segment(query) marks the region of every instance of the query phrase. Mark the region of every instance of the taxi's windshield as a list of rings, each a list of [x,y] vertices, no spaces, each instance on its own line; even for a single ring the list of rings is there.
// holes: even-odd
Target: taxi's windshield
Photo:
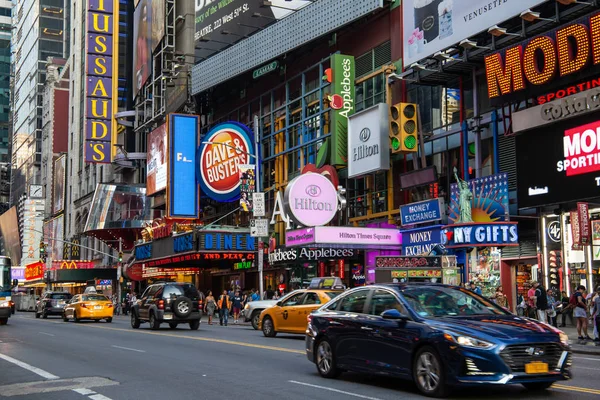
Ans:
[[[507,315],[508,313],[490,301],[465,289],[449,287],[409,287],[402,291],[403,296],[415,313],[424,318],[433,317],[446,317],[463,316],[486,315]]]

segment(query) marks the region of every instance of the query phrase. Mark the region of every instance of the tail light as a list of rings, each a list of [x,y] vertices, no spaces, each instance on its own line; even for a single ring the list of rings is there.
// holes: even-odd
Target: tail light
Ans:
[[[107,308],[112,308],[113,306],[113,304],[112,303],[108,303],[107,306]]]
[[[158,309],[164,310],[164,300],[159,300],[158,305],[157,304]]]

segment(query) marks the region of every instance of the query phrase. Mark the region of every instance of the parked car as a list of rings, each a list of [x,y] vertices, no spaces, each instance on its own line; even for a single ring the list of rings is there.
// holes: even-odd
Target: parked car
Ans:
[[[40,316],[45,319],[50,315],[57,315],[62,316],[64,308],[67,302],[71,300],[72,296],[69,292],[46,292],[38,302],[37,302],[35,310],[35,318],[39,318]]]
[[[71,318],[76,322],[86,319],[98,321],[105,319],[107,323],[111,323],[112,321],[114,310],[112,301],[106,296],[102,294],[92,293],[76,295],[68,302],[63,311],[63,321],[68,322]]]
[[[242,311],[242,317],[245,322],[251,322],[252,326],[255,330],[258,330],[258,323],[261,312],[265,309],[271,307],[277,303],[277,300],[260,300],[256,301],[252,301],[247,303]],[[291,293],[281,298],[284,299],[288,297]]]
[[[433,397],[444,397],[453,386],[489,384],[521,384],[530,390],[544,390],[557,381],[570,379],[571,356],[567,335],[544,323],[514,315],[481,296],[461,288],[446,285],[410,284],[376,285],[353,289],[334,299],[309,316],[306,334],[306,352],[309,360],[315,364],[320,375],[331,379],[343,371],[356,371],[412,379],[423,394]]]
[[[180,324],[184,323],[189,324],[190,329],[195,330],[199,328],[200,324],[202,305],[202,297],[194,285],[187,283],[161,282],[149,286],[131,309],[131,325],[134,329],[138,329],[141,323],[148,322],[151,329],[156,330],[160,328],[161,323],[168,323],[171,329],[175,329]]]

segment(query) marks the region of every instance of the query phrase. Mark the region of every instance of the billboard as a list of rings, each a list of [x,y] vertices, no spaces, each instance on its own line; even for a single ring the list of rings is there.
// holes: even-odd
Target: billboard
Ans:
[[[49,242],[51,251],[50,256],[52,260],[59,260],[63,258],[64,227],[64,215],[61,215],[52,220],[52,236],[53,240]]]
[[[146,195],[152,195],[166,188],[167,184],[167,162],[166,164],[168,138],[167,133],[167,128],[166,124],[163,124],[148,135],[147,156],[147,174]]]
[[[53,213],[56,214],[62,212],[64,208],[65,187],[66,155],[62,155],[54,161],[54,167],[53,171],[54,173],[53,182],[52,205]]]
[[[355,112],[355,61],[353,56],[338,54],[331,55],[331,85],[330,106],[332,110],[330,125],[331,139],[331,164],[335,166],[345,166],[348,162],[348,125],[349,117]]]
[[[508,176],[505,172],[495,175],[474,179],[467,182],[473,195],[471,202],[472,218],[475,223],[482,223],[507,221],[509,213],[508,184]],[[460,215],[459,198],[460,196],[457,184],[453,183],[451,187],[449,213],[448,218],[450,223],[454,223],[459,219]]]
[[[390,164],[389,113],[388,108],[386,104],[381,103],[350,117],[348,131],[348,178],[358,177],[370,173],[383,170],[389,170]]]
[[[116,135],[116,121],[113,116],[118,108],[117,102],[118,76],[118,34],[112,34],[118,31],[118,19],[119,1],[89,0],[87,9],[86,84],[85,163],[111,163],[115,150],[112,145]]]
[[[479,0],[458,1],[446,0],[402,0],[403,22],[403,64],[408,66],[437,52],[452,46],[463,40],[481,32],[545,1],[546,0],[505,0],[501,1]]]
[[[596,112],[585,116],[569,120],[558,121],[552,125],[552,129],[542,127],[530,130],[525,134],[516,136],[517,156],[517,195],[519,208],[526,208],[557,204],[574,201],[582,201],[600,196],[600,152],[597,145],[600,142],[597,135],[600,129],[600,121]]]
[[[195,17],[196,24],[195,40],[199,41],[214,38],[221,42],[225,42],[225,36],[232,44],[272,23],[311,3],[309,0],[271,0],[267,6],[263,0],[232,0],[219,2],[218,6],[211,0],[196,0]],[[210,47],[215,48],[228,46],[224,43],[212,42]]]
[[[199,193],[196,178],[196,151],[198,147],[199,125],[199,117],[194,115],[169,114],[168,118],[169,136],[168,182],[169,186],[167,200],[167,213],[170,218],[198,218],[199,210]],[[239,182],[239,175],[235,177]]]
[[[22,239],[23,243],[21,263],[24,264],[28,264],[39,260],[39,243],[42,238],[44,207],[45,200],[41,199],[26,199],[23,204],[22,219]]]
[[[204,136],[200,145],[197,156],[198,162],[196,175],[203,193],[210,198],[217,201],[226,202],[237,200],[240,195],[239,165],[256,163],[252,131],[246,126],[237,122],[227,122],[216,125]]]
[[[151,0],[151,15],[152,27],[151,37],[152,43],[151,47],[152,51],[154,51],[162,39],[165,33],[165,0]]]
[[[10,257],[13,265],[21,265],[21,255],[22,251],[21,246],[21,241],[19,229],[19,224],[17,216],[17,207],[12,207],[0,216],[0,229],[2,249],[0,254]]]
[[[256,191],[256,185],[255,166],[251,164],[239,164],[240,188],[240,209],[245,212],[253,212],[252,194]]]
[[[152,5],[150,0],[140,0],[135,9],[134,16],[133,36],[134,40],[133,67],[133,97],[135,98],[140,90],[152,73],[152,51],[153,47],[152,16]]]

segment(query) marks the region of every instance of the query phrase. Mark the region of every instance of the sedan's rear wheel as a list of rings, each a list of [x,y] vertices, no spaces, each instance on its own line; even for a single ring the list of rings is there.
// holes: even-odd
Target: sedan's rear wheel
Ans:
[[[108,318],[106,320],[107,323],[112,323],[112,317]]]
[[[262,329],[264,336],[269,337],[275,337],[277,333],[275,330],[273,321],[272,321],[271,317],[267,316],[266,315],[263,319],[262,324]]]
[[[154,330],[158,330],[160,327],[160,321],[157,320],[155,314],[152,312],[149,319],[150,329]]]
[[[426,346],[419,350],[415,358],[413,368],[413,375],[414,381],[419,390],[424,394],[431,397],[445,397],[447,394],[447,388],[444,377],[445,376],[440,358],[434,348]]]
[[[139,319],[135,312],[132,311],[131,314],[131,325],[133,329],[138,329],[140,326],[141,321]]]
[[[259,309],[258,311],[254,311],[253,315],[252,313],[251,321],[252,327],[256,330],[258,330],[258,326],[260,318],[260,314],[261,312]]]
[[[73,315],[74,321],[78,323],[79,322],[81,321],[77,315],[77,312],[74,312]]]
[[[331,345],[326,338],[318,342],[316,350],[316,355],[315,359],[317,368],[320,375],[326,378],[333,378],[339,375],[340,372],[337,367],[335,362],[334,353]]]

